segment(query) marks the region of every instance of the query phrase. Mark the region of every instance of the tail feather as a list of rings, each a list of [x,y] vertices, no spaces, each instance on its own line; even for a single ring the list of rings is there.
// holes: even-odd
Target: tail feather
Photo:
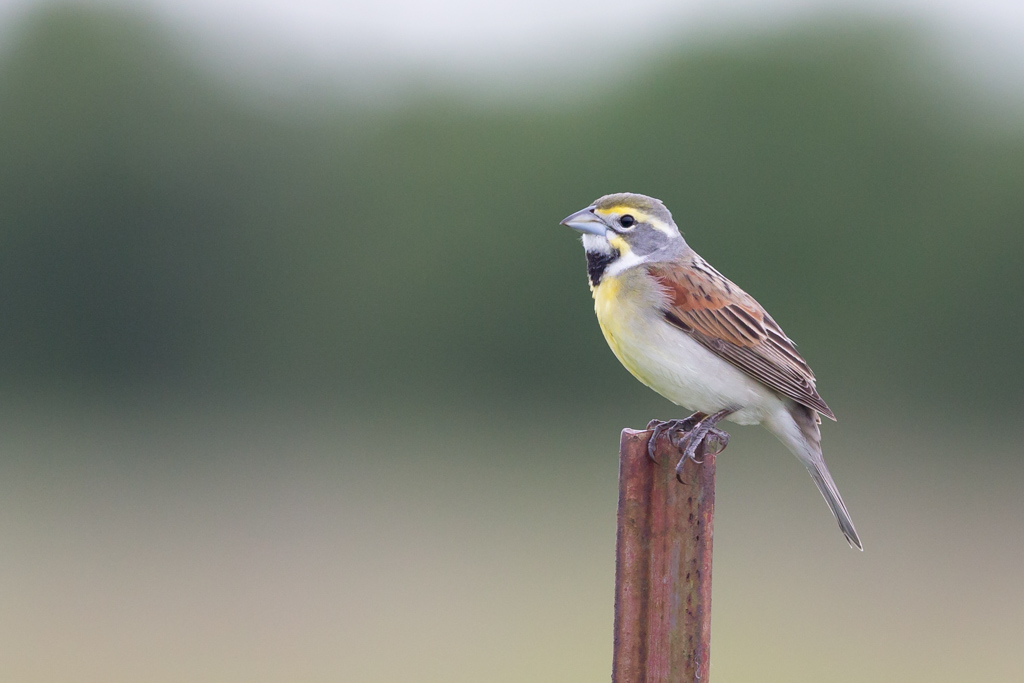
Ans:
[[[807,469],[838,522],[840,528],[850,545],[863,551],[863,547],[848,511],[823,459],[808,464]]]
[[[804,464],[837,521],[842,532],[851,546],[863,550],[863,546],[856,531],[850,515],[824,460],[820,444],[819,417],[814,410],[798,404],[792,404],[789,410],[765,424],[798,458]]]

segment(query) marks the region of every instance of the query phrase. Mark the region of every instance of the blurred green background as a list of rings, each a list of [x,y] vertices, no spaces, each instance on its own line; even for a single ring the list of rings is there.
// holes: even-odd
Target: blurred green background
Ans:
[[[636,190],[665,199],[692,247],[758,299],[800,344],[840,422],[823,426],[826,455],[865,542],[866,553],[851,552],[800,465],[763,431],[737,427],[719,466],[712,662],[713,681],[1014,681],[1024,679],[1024,464],[1021,457],[1024,359],[1024,109],[953,69],[925,32],[908,23],[824,20],[660,50],[563,94],[542,87],[499,97],[438,76],[381,99],[315,90],[273,97],[205,66],[147,14],[77,6],[31,11],[4,32],[0,60],[0,591],[0,679],[25,681],[593,681],[610,675],[617,432],[681,413],[632,379],[607,350],[593,318],[579,239],[557,221],[604,193]]]

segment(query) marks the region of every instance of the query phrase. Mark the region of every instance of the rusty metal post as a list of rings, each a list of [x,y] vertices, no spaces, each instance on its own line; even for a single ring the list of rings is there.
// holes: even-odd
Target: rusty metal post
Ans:
[[[651,432],[626,429],[621,434],[615,594],[613,683],[707,683],[709,676],[712,546],[715,478],[715,457],[703,454],[703,444],[696,454],[703,464],[687,462],[683,471],[684,485],[676,481],[674,468],[681,455],[665,438],[659,440],[656,453],[660,465],[651,461],[646,450]]]

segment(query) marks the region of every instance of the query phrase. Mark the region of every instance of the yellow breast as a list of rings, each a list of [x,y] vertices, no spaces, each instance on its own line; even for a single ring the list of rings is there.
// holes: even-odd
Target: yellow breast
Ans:
[[[643,324],[643,316],[644,296],[642,284],[638,281],[635,273],[628,271],[616,277],[606,277],[592,290],[597,318],[604,337],[615,355],[627,370],[643,383],[648,385],[648,379],[641,370],[635,357],[638,350],[636,336]]]
[[[622,288],[622,280],[618,277],[605,277],[597,287],[592,288],[592,292],[595,303],[595,311],[599,320],[603,327],[605,318],[613,317],[618,307],[618,303],[617,298]]]

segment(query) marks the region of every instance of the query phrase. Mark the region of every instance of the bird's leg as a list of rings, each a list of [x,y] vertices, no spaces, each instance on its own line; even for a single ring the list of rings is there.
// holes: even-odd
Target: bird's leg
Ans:
[[[666,421],[655,420],[651,420],[646,429],[654,431],[648,441],[648,454],[651,460],[657,463],[657,459],[655,455],[656,442],[664,433],[668,432],[671,443],[678,448],[679,440],[672,440],[673,433],[680,431],[689,432],[698,424],[708,416],[705,413],[697,412],[684,419],[678,419]]]
[[[707,437],[713,438],[718,448],[712,451],[712,455],[716,455],[724,450],[729,438],[726,433],[716,428],[716,424],[722,419],[736,411],[729,409],[724,409],[704,418],[685,436],[681,443],[683,454],[675,469],[677,480],[683,483],[681,477],[683,466],[686,460],[690,459],[698,463],[702,462],[696,458],[696,450]]]

